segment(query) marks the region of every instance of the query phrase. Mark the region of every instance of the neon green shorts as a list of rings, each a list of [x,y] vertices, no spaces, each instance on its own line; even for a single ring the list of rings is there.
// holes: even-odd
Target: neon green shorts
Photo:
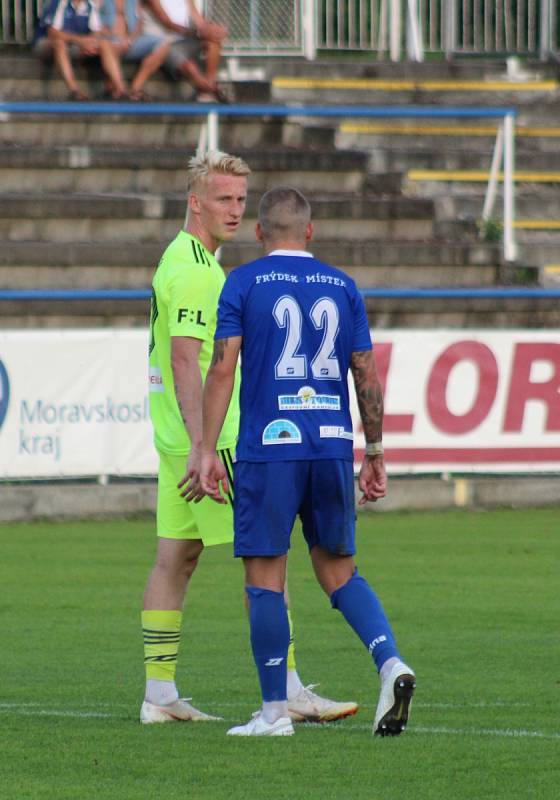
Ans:
[[[160,462],[158,478],[157,509],[157,533],[159,537],[178,539],[200,539],[207,546],[233,542],[233,508],[230,501],[227,505],[218,504],[206,496],[200,503],[187,502],[181,497],[177,485],[184,475],[187,459],[186,455],[174,455],[159,452]],[[233,491],[231,475],[232,457],[230,450],[223,450],[218,453],[226,467],[231,491]]]

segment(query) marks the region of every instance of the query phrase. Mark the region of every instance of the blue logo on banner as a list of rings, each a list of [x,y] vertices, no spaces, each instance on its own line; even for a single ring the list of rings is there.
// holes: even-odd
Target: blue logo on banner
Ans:
[[[4,421],[7,411],[9,402],[10,388],[7,370],[6,369],[2,361],[0,361],[0,429]]]

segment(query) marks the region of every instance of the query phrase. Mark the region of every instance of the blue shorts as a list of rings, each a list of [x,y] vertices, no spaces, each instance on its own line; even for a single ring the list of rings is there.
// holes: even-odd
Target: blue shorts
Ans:
[[[237,462],[234,466],[234,556],[239,557],[284,555],[289,550],[291,533],[297,514],[301,518],[304,536],[310,550],[316,544],[336,555],[355,555],[355,508],[353,462],[333,459],[269,462]]]
[[[135,39],[123,56],[123,60],[133,62],[141,61],[154,51],[156,48],[165,43],[165,40],[158,36],[146,34],[142,34]]]

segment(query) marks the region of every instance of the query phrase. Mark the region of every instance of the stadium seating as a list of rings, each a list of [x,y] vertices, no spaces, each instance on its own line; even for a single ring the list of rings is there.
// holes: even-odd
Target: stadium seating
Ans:
[[[559,135],[558,87],[550,69],[541,66],[524,81],[508,80],[504,61],[389,65],[350,61],[308,64],[296,59],[270,60],[264,62],[265,80],[230,82],[226,88],[235,100],[391,104],[515,105],[520,111],[517,143],[517,232],[521,247],[518,264],[504,266],[497,224],[478,229],[495,133],[486,123],[435,125],[429,121],[378,121],[368,127],[363,122],[238,118],[220,123],[220,147],[244,155],[253,169],[248,214],[237,241],[223,248],[222,262],[229,268],[259,253],[252,236],[258,193],[280,182],[298,186],[311,197],[316,223],[315,254],[348,270],[361,286],[487,286],[557,280],[554,265],[560,235],[556,141]],[[7,115],[0,124],[0,288],[147,288],[161,251],[180,226],[184,215],[184,164],[196,147],[201,119],[113,115],[102,118],[80,113],[72,117]],[[558,324],[558,299],[456,300],[407,300],[388,298],[367,302],[375,326],[550,326]],[[1,310],[9,326],[118,324],[144,325],[147,317],[144,301],[76,303],[12,303]],[[66,95],[61,80],[26,52],[11,48],[0,58],[0,93],[4,99],[61,99]],[[158,101],[191,99],[190,87],[158,77],[148,87]],[[103,87],[99,75],[85,71],[93,93]]]

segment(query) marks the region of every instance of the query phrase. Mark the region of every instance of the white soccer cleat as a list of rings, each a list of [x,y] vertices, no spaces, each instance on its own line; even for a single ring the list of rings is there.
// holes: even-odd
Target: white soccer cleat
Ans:
[[[380,695],[373,725],[373,734],[381,736],[397,736],[404,731],[409,717],[412,698],[416,685],[414,672],[407,666],[400,661],[394,665],[386,679],[382,681]]]
[[[320,696],[311,691],[317,684],[312,684],[302,688],[296,697],[287,701],[290,716],[293,722],[324,722],[337,720],[355,714],[358,710],[358,704],[354,702],[338,702]]]
[[[189,698],[180,698],[172,703],[165,705],[156,705],[146,701],[143,702],[140,713],[140,722],[144,724],[189,721],[195,722],[204,721],[218,721],[222,719],[221,717],[209,715],[197,709],[188,702]]]
[[[281,717],[273,723],[268,723],[264,718],[261,711],[254,713],[252,718],[247,724],[233,727],[227,731],[227,735],[238,736],[290,736],[294,734],[294,729],[290,717]]]

